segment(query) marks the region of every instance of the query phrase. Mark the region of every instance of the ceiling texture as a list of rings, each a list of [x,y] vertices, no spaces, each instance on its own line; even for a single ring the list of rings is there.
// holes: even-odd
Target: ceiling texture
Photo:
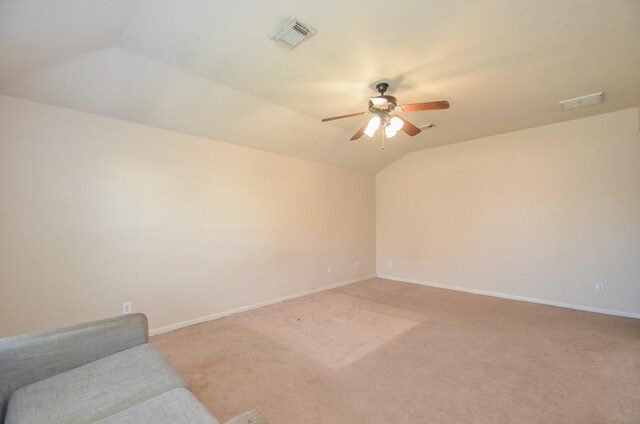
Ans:
[[[640,102],[640,0],[405,0],[401,1],[357,0],[0,0],[0,94],[133,122],[339,166],[375,172],[412,151],[638,106]],[[418,126],[433,122],[434,126],[411,138],[402,132],[381,147],[380,139],[364,137],[354,143],[348,139],[368,120],[367,115],[322,124],[322,118],[367,110],[368,99],[376,94],[374,87],[379,80],[391,83],[388,93],[397,97],[400,104],[448,99],[451,109],[400,114]],[[318,33],[290,51],[272,40],[270,35],[294,15]],[[604,104],[562,112],[558,101],[604,91]]]

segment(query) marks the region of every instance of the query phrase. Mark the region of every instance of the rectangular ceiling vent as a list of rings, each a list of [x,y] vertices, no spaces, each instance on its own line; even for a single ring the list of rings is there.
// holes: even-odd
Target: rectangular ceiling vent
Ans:
[[[275,33],[270,37],[274,40],[278,42],[282,45],[292,49],[302,42],[316,33],[316,30],[302,23],[294,17],[289,21]]]
[[[603,92],[600,92],[589,95],[583,96],[578,98],[561,101],[560,104],[563,110],[569,110],[593,105],[598,104],[603,102]]]

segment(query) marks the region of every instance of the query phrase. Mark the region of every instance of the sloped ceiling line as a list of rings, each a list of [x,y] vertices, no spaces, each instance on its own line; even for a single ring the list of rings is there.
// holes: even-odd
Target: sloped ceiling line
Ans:
[[[214,0],[0,0],[0,94],[107,116],[334,165],[376,172],[411,151],[633,107],[640,103],[640,2],[633,0],[606,1],[580,0],[530,2],[451,0],[397,3],[391,8],[382,0],[344,2],[333,0],[321,2],[285,0],[279,2]],[[405,116],[418,125],[433,122],[436,126],[412,138],[400,133],[381,150],[379,140],[347,141],[367,117],[320,123],[321,118],[365,110],[376,81],[391,78],[390,92],[402,103],[449,99],[450,110],[412,113]],[[273,30],[293,14],[319,31],[295,50],[284,49],[268,37]],[[558,101],[604,90],[606,101],[600,105],[563,113]]]

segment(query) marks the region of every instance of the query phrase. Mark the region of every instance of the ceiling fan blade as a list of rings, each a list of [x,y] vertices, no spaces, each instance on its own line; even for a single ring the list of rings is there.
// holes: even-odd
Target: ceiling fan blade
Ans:
[[[405,119],[401,117],[399,117],[404,123],[403,127],[400,129],[404,132],[410,136],[414,136],[420,133],[421,129],[417,127],[416,126]]]
[[[367,122],[357,131],[351,139],[353,141],[354,141],[360,138],[363,134],[369,123]]]
[[[405,112],[422,111],[428,110],[447,109],[449,108],[449,101],[436,101],[434,102],[430,102],[418,103],[402,105],[398,106],[400,110]]]
[[[356,113],[345,115],[327,118],[322,119],[322,122],[325,122],[340,119],[352,117],[360,116],[368,114],[370,112],[358,112],[360,113]]]

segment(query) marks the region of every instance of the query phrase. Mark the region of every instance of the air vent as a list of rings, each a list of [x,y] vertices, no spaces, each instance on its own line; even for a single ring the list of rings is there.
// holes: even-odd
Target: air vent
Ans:
[[[286,47],[292,49],[302,42],[316,33],[316,30],[302,23],[294,17],[290,20],[274,34],[270,37],[275,41]]]
[[[569,100],[561,101],[560,104],[563,110],[569,110],[593,105],[598,104],[603,102],[603,98],[604,96],[603,92],[601,92]]]

